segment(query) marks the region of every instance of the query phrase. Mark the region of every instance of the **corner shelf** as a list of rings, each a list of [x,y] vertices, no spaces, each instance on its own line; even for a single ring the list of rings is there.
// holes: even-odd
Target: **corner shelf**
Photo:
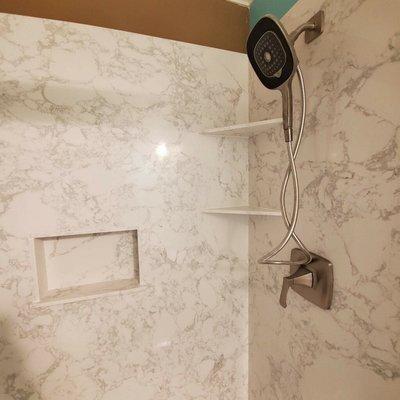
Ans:
[[[200,132],[200,134],[218,137],[237,138],[248,138],[263,133],[270,127],[280,126],[282,123],[282,118],[277,118],[266,120],[217,128],[210,129]],[[266,216],[281,217],[281,211],[260,207],[254,207],[246,205],[246,206],[227,207],[206,209],[203,212],[207,214],[232,215],[259,216]]]
[[[242,206],[238,206],[234,207],[229,207],[219,208],[207,209],[202,212],[209,214],[224,214],[237,215],[258,216],[272,216],[277,217],[281,216],[281,212],[278,210],[274,210],[260,207]]]
[[[264,133],[267,128],[277,126],[282,124],[282,118],[277,118],[273,119],[267,120],[262,121],[252,122],[224,127],[210,129],[200,132],[200,134],[214,136],[222,137],[241,138],[248,138],[259,134]]]

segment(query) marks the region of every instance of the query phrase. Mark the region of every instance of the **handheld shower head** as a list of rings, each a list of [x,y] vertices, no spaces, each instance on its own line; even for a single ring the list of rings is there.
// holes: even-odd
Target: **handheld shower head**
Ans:
[[[282,86],[289,83],[294,74],[298,64],[298,60],[288,33],[277,18],[272,15],[264,15],[257,23],[252,30],[247,41],[247,52],[249,60],[260,81],[269,89],[282,89]]]
[[[256,74],[264,86],[269,89],[279,89],[282,95],[282,110],[284,135],[287,147],[289,163],[282,186],[280,198],[282,215],[288,231],[277,247],[259,259],[259,263],[264,264],[300,266],[310,263],[313,259],[311,254],[298,237],[295,232],[299,208],[299,185],[295,161],[303,134],[306,112],[306,99],[304,83],[301,71],[293,45],[296,40],[302,32],[306,32],[305,41],[309,43],[318,37],[323,32],[324,16],[324,11],[319,11],[308,21],[300,26],[289,35],[277,18],[272,15],[267,15],[260,19],[250,33],[247,43],[247,52],[249,60]],[[299,79],[301,92],[302,106],[301,121],[298,136],[293,150],[292,144],[293,138],[293,111],[292,78],[296,72]],[[287,244],[292,237],[297,242],[304,256],[301,260],[290,260],[286,261],[273,259]],[[289,176],[292,175],[293,185],[293,196],[294,200],[292,216],[290,221],[286,211],[286,193]],[[317,284],[313,281],[312,285]]]
[[[320,35],[323,31],[324,19],[324,11],[320,11],[304,24],[300,25],[294,32],[288,34],[283,26],[275,16],[267,14],[259,20],[250,33],[247,42],[247,52],[249,60],[255,72],[263,85],[269,89],[277,89],[281,91],[282,97],[282,108],[284,133],[286,142],[291,142],[293,139],[292,126],[293,128],[293,116],[292,79],[298,67],[298,60],[294,48],[294,43],[302,32],[306,32],[306,43],[309,43]]]
[[[288,142],[293,140],[292,127],[293,114],[291,81],[297,67],[298,61],[290,36],[277,18],[272,15],[266,15],[258,21],[252,30],[248,38],[247,45],[247,52],[249,60],[258,77],[265,87],[269,89],[277,89],[281,91],[282,95],[282,106],[283,122],[285,141]]]

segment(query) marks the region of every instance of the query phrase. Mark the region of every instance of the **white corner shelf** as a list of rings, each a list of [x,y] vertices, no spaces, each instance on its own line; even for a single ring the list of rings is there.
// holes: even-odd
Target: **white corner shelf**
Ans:
[[[237,215],[258,216],[272,216],[276,217],[281,216],[281,212],[278,210],[269,209],[260,207],[242,206],[235,207],[231,207],[217,208],[207,209],[202,212],[209,214],[224,214]]]
[[[253,122],[223,127],[210,129],[200,132],[200,134],[214,136],[222,137],[243,138],[247,138],[263,133],[270,127],[278,126],[282,124],[282,118],[275,118],[275,119]]]

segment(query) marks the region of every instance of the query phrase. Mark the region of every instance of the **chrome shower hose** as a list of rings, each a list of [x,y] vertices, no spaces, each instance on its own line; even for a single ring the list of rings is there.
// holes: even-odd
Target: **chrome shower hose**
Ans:
[[[286,234],[279,244],[273,250],[261,257],[257,262],[261,264],[282,265],[302,265],[310,263],[312,260],[312,256],[305,246],[295,233],[295,229],[298,217],[299,205],[299,185],[296,166],[295,162],[301,142],[304,130],[306,111],[306,95],[304,81],[300,67],[298,65],[296,71],[300,85],[302,110],[299,132],[293,151],[292,142],[287,142],[287,148],[289,163],[281,188],[280,197],[280,205],[283,219],[287,229]],[[277,260],[271,259],[285,247],[292,237],[304,253],[304,258],[296,261],[288,260]],[[286,195],[287,187],[290,175],[292,175],[294,194],[293,209],[290,222],[287,214],[286,205]]]

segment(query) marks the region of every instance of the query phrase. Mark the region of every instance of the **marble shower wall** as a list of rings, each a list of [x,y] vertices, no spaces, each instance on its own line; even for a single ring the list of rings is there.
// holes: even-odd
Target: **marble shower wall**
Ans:
[[[248,197],[248,157],[246,140],[232,141],[202,136],[195,133],[205,128],[246,121],[248,117],[248,71],[246,55],[134,34],[75,24],[1,14],[0,19],[0,171],[1,199],[0,222],[0,400],[120,400],[130,398],[144,400],[247,399],[248,322],[247,221],[241,217],[202,215],[202,208],[246,204]],[[35,308],[35,277],[28,239],[32,237],[137,229],[139,246],[140,288],[90,300]],[[79,272],[79,261],[70,268]]]
[[[400,394],[400,219],[399,178],[400,90],[400,2],[389,0],[300,0],[282,20],[289,32],[322,8],[326,14],[326,30],[319,39],[307,46],[301,37],[296,46],[305,77],[308,95],[308,114],[304,143],[299,153],[298,164],[301,188],[301,212],[297,231],[311,250],[333,261],[335,281],[333,305],[329,312],[318,309],[293,292],[289,292],[287,309],[281,308],[278,303],[282,277],[288,274],[288,268],[258,266],[255,260],[279,240],[284,231],[280,221],[252,219],[250,230],[250,391],[252,400],[270,399],[295,400],[396,400]],[[251,200],[254,204],[278,206],[279,188],[287,162],[282,132],[277,130],[257,137],[250,143],[250,184]],[[250,86],[251,120],[279,116],[281,104],[279,94],[266,91],[252,74]]]

